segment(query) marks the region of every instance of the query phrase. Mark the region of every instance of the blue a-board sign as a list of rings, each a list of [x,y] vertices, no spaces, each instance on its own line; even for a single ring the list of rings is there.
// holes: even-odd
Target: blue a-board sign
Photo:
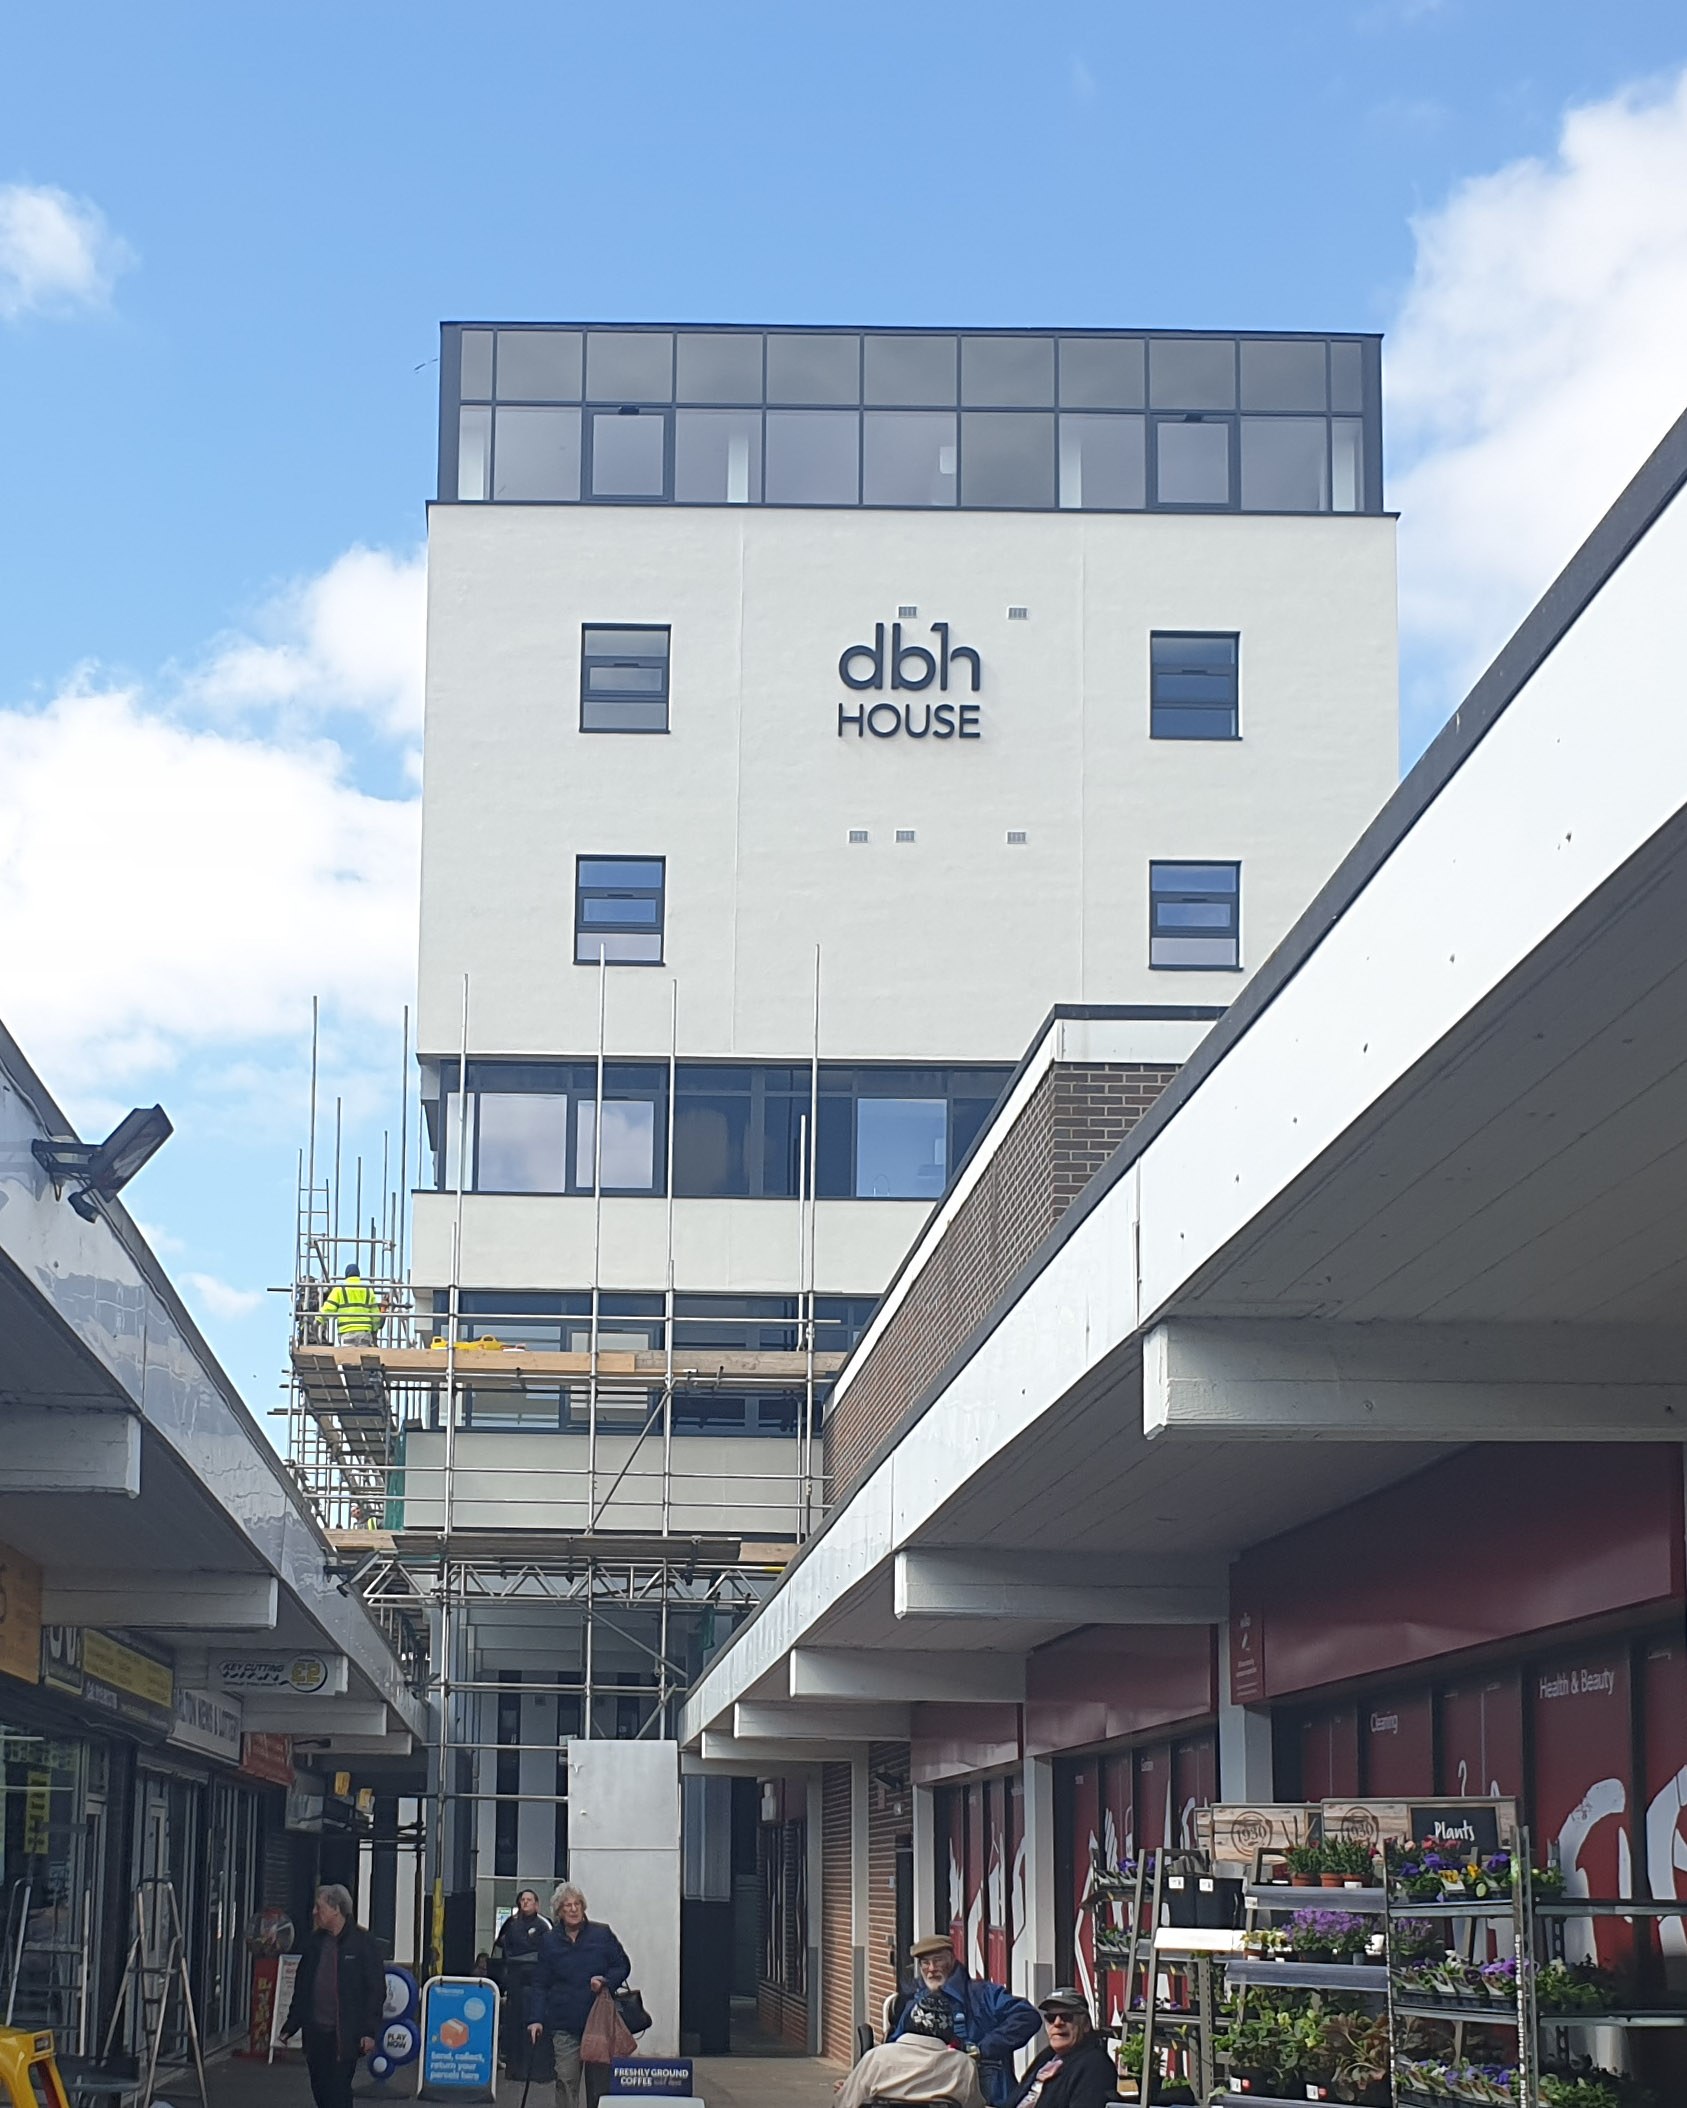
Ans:
[[[689,2099],[693,2097],[693,2065],[690,2059],[629,2059],[612,2062],[606,2097],[636,2097]]]
[[[440,1977],[429,1980],[422,1993],[420,2098],[492,2101],[495,2097],[499,1995],[495,1986],[482,1978],[458,1979]]]
[[[376,2046],[367,2059],[368,2071],[377,2081],[385,2081],[420,2056],[421,2038],[418,2014],[419,1992],[415,1976],[401,1965],[386,1964],[382,2030]]]

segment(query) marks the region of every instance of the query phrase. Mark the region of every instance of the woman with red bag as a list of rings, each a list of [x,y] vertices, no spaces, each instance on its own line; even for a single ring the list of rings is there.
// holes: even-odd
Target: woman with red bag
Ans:
[[[583,2057],[586,2047],[598,2052],[605,2044],[585,2037],[600,1995],[608,1992],[607,2008],[617,2028],[621,2026],[612,1995],[624,1986],[631,1972],[630,1961],[611,1927],[589,1920],[585,1896],[575,1886],[564,1883],[552,1897],[553,1929],[542,1938],[528,1998],[529,2036],[535,2042],[548,2033],[554,2050],[557,2108],[594,2108],[608,2084],[608,2061]]]

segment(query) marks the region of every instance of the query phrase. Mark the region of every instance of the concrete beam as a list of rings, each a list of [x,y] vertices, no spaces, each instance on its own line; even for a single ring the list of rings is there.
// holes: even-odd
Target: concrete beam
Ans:
[[[80,1407],[34,1405],[0,1400],[0,1495],[109,1494],[135,1498],[140,1492],[141,1424],[139,1417],[126,1412]]]
[[[46,1623],[85,1626],[119,1625],[138,1628],[213,1632],[274,1630],[278,1616],[278,1582],[274,1576],[199,1572],[129,1575],[117,1570],[49,1568],[43,1578],[42,1615]]]
[[[733,1734],[736,1740],[810,1741],[907,1740],[911,1732],[909,1705],[740,1701],[734,1708]]]
[[[1163,1323],[1146,1337],[1143,1352],[1143,1426],[1148,1438],[1427,1443],[1680,1441],[1687,1438],[1687,1333],[1575,1325],[1413,1325],[1285,1320],[1178,1320]]]
[[[279,1700],[264,1705],[247,1698],[243,1705],[244,1726],[248,1732],[278,1733],[336,1740],[343,1736],[376,1736],[384,1738],[389,1732],[389,1717],[385,1704],[352,1700]]]
[[[735,1766],[763,1777],[825,1761],[848,1761],[858,1752],[858,1745],[851,1742],[808,1742],[747,1740],[705,1729],[700,1736],[700,1755],[707,1761]]]
[[[1022,1701],[1025,1695],[1025,1665],[1022,1657],[979,1650],[939,1652],[924,1650],[795,1648],[788,1658],[788,1688],[791,1699],[854,1702],[986,1703]]]
[[[1068,1624],[1212,1624],[1227,1616],[1226,1577],[1221,1563],[1212,1561],[909,1548],[895,1554],[894,1607],[897,1619],[1033,1620]]]

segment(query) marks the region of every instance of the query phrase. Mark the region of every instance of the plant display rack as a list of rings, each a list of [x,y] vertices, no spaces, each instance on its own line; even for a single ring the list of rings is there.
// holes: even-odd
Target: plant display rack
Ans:
[[[1209,2101],[1216,2085],[1213,2040],[1217,2009],[1214,1963],[1239,1951],[1240,1932],[1164,1924],[1168,1857],[1188,1864],[1196,1855],[1155,1850],[1139,1853],[1128,1883],[1094,1863],[1084,1905],[1093,1912],[1120,1905],[1126,1920],[1124,1929],[1106,1928],[1107,1946],[1100,1945],[1104,1929],[1097,1923],[1096,1968],[1125,1976],[1124,2010],[1113,2034],[1120,2050],[1120,2094],[1144,2108],[1186,2096],[1198,2105]],[[1179,2070],[1162,2078],[1158,2070],[1157,2036],[1163,2037]],[[1187,2002],[1177,2005],[1164,1996],[1163,1985],[1179,1978],[1190,1988]],[[1141,2035],[1137,2074],[1123,2068],[1137,2034]]]
[[[1287,1989],[1324,1992],[1386,2001],[1389,1994],[1389,1970],[1385,1960],[1376,1964],[1338,1961],[1266,1960],[1243,1956],[1227,1965],[1227,1986],[1237,1991],[1238,2015],[1245,2011],[1248,1989]],[[1338,1889],[1287,1885],[1263,1880],[1263,1855],[1256,1855],[1252,1876],[1245,1889],[1246,1922],[1244,1937],[1271,1916],[1288,1916],[1321,1903],[1355,1916],[1373,1916],[1386,1928],[1387,1898],[1384,1888],[1344,1885]],[[1225,2091],[1217,2095],[1218,2102],[1234,2108],[1304,2108],[1308,2097]]]

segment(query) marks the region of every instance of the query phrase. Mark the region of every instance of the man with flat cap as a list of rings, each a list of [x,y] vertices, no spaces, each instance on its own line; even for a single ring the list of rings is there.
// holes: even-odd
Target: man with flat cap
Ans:
[[[1039,2002],[1039,2011],[1048,2036],[1048,2048],[1033,2058],[1024,2080],[1010,2096],[1008,2108],[1103,2108],[1118,2101],[1116,2064],[1103,2039],[1094,2032],[1087,1999],[1075,1988],[1063,1987],[1052,1991]]]
[[[890,2020],[889,2037],[894,2042],[904,2033],[913,2001],[924,1992],[947,2001],[953,2016],[952,2038],[962,2050],[977,2055],[980,2087],[989,2108],[1004,2108],[1014,2089],[1013,2053],[1036,2035],[1041,2024],[1035,2007],[987,1979],[974,1979],[957,1961],[948,1935],[933,1935],[914,1940],[909,1952],[918,1973],[918,1981],[899,2001]]]

